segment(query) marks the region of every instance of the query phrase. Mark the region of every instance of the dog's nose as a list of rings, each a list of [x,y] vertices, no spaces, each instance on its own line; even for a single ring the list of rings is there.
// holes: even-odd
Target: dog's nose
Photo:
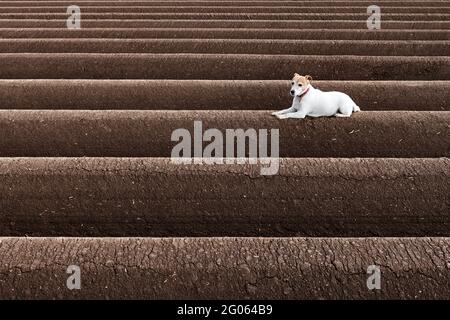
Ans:
[[[292,95],[294,95],[295,91],[293,90],[291,90],[290,93]]]

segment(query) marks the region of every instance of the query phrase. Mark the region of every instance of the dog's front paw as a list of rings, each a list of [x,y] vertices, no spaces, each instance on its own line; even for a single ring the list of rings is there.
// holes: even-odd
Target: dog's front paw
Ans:
[[[273,112],[270,114],[276,116],[280,114],[280,111],[274,111],[276,112]]]
[[[279,119],[285,119],[289,118],[289,116],[285,114],[279,114],[275,116]]]

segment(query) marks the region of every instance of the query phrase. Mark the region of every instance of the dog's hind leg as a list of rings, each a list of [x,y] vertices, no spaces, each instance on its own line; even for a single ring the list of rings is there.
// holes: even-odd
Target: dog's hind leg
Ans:
[[[337,117],[350,117],[353,111],[353,106],[351,105],[346,104],[346,105],[339,107],[335,115]]]
[[[335,116],[338,117],[349,117],[352,115],[348,114],[336,113]]]

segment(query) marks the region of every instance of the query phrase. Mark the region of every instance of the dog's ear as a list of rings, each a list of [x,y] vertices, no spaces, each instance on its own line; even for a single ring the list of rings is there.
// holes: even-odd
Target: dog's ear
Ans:
[[[312,78],[312,76],[308,75],[307,76],[306,74],[305,78],[309,84],[313,79]]]
[[[297,73],[294,73],[294,79],[295,77],[299,77],[301,76]]]

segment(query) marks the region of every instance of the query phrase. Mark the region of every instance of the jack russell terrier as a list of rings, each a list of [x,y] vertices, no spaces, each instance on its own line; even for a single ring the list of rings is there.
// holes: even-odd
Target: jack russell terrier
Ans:
[[[295,73],[291,83],[292,87],[290,93],[293,97],[292,107],[277,112],[273,112],[272,115],[274,115],[280,119],[295,118],[305,118],[305,116],[316,117],[328,116],[345,117],[350,117],[352,113],[360,111],[360,109],[352,99],[345,93],[334,91],[328,92],[324,92],[313,87],[310,82],[312,79],[310,75],[302,76],[296,73]]]

